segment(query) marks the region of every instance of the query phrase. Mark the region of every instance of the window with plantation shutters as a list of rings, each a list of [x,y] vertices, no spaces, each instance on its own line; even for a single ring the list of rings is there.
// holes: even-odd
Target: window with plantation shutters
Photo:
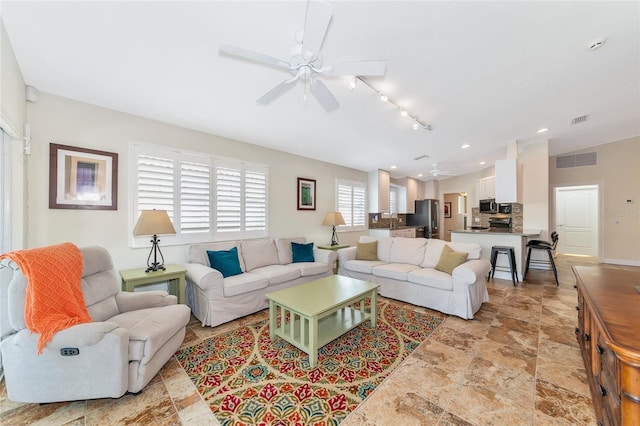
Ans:
[[[211,198],[210,177],[210,165],[203,162],[195,162],[185,161],[180,163],[180,228],[182,233],[195,233],[202,232],[209,233],[211,227],[210,218]]]
[[[342,215],[346,224],[338,227],[338,230],[349,231],[366,230],[366,188],[364,183],[337,179],[336,184],[337,209]]]
[[[230,159],[217,158],[204,154],[182,152],[168,147],[138,143],[131,143],[130,168],[136,190],[132,192],[130,233],[141,211],[155,209],[167,211],[176,230],[176,236],[163,236],[163,243],[184,243],[235,238],[253,238],[267,236],[267,188],[268,168],[262,165],[250,164]],[[133,239],[133,246],[148,243],[146,236]]]
[[[147,210],[166,210],[173,222],[174,218],[174,159],[151,155],[141,154],[137,156],[137,197],[138,211]]]

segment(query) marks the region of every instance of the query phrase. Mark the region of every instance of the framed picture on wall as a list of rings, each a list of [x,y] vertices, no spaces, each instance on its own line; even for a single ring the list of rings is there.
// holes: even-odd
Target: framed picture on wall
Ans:
[[[451,218],[451,202],[444,202],[444,217],[447,218]]]
[[[49,186],[49,209],[83,209],[106,210],[117,210],[117,186],[118,154],[108,152],[50,143]]]
[[[316,210],[316,180],[303,178],[298,177],[297,182],[297,210]]]

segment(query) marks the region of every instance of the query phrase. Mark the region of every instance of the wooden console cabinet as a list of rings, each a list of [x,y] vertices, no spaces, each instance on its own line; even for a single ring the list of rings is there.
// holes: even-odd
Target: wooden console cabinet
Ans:
[[[627,270],[611,268],[604,266],[573,266],[572,271],[575,277],[578,294],[578,325],[576,332],[589,381],[598,424],[606,426],[611,425],[635,426],[640,425],[640,293],[634,288],[640,284],[640,270]]]

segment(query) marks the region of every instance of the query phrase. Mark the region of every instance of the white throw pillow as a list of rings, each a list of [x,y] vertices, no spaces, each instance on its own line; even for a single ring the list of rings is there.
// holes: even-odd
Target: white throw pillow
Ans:
[[[266,239],[244,240],[241,242],[242,252],[247,272],[263,266],[279,264],[278,254],[274,240],[270,238],[264,238]]]
[[[390,258],[390,262],[395,263],[403,263],[415,265],[420,265],[424,258],[424,255],[426,240],[422,238],[411,238],[395,237],[391,246]]]

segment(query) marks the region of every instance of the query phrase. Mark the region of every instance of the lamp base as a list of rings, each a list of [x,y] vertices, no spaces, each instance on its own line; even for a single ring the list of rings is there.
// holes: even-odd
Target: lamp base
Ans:
[[[336,231],[336,228],[334,224],[333,229],[332,238],[331,242],[331,246],[334,246],[339,245],[338,239]]]
[[[161,241],[157,238],[157,235],[153,235],[151,242],[152,243],[152,247],[148,257],[147,264],[148,268],[145,271],[145,273],[158,271],[159,270],[165,270],[164,263],[164,258],[157,242]],[[161,262],[158,262],[158,252],[160,255]],[[153,262],[151,262],[151,257],[153,254]]]
[[[147,272],[154,272],[160,270],[166,270],[166,268],[162,265],[151,265],[144,271]]]

